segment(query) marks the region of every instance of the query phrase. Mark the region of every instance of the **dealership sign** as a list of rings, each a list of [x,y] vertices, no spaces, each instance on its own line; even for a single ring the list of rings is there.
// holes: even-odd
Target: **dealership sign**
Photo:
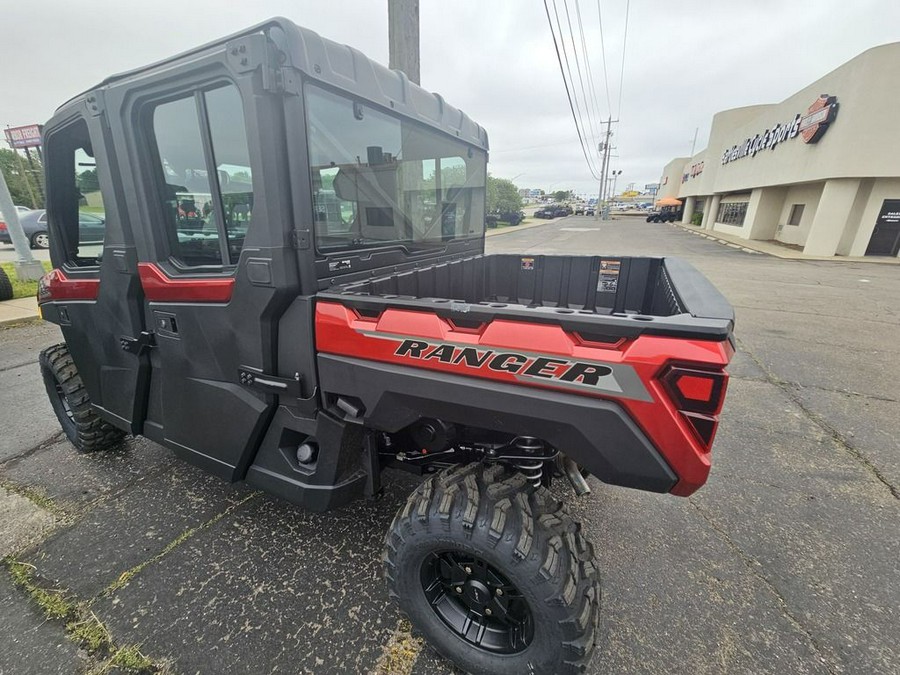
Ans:
[[[722,157],[722,165],[746,157],[753,157],[758,153],[767,149],[773,149],[783,142],[800,136],[805,143],[815,143],[819,141],[836,116],[838,109],[837,97],[823,94],[808,108],[805,114],[797,113],[791,122],[780,123],[726,150]]]
[[[4,131],[8,145],[12,148],[26,148],[42,146],[41,125],[29,125],[19,127],[7,128]]]
[[[694,178],[698,176],[703,173],[705,162],[703,161],[692,165],[689,170],[684,173],[682,179],[682,183],[686,182],[690,179]]]

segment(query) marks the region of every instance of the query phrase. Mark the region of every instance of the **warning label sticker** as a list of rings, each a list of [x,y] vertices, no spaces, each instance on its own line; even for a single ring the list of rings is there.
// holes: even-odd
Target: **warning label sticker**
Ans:
[[[600,272],[598,282],[597,291],[602,292],[614,293],[617,291],[621,261],[609,259],[601,259],[600,266]]]

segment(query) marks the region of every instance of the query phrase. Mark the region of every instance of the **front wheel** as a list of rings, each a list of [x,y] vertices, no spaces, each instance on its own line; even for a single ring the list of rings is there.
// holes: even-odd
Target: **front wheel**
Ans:
[[[528,673],[579,673],[585,671],[593,650],[600,605],[600,587],[593,550],[563,506],[545,487],[533,488],[523,476],[500,465],[469,464],[432,476],[413,494],[395,518],[387,535],[384,559],[389,592],[430,645],[467,672],[476,674],[521,675]]]

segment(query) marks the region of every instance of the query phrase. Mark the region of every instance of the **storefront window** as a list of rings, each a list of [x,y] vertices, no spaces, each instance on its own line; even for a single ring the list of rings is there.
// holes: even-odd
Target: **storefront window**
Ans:
[[[716,222],[722,224],[737,226],[743,226],[748,204],[747,202],[726,202],[720,204]]]

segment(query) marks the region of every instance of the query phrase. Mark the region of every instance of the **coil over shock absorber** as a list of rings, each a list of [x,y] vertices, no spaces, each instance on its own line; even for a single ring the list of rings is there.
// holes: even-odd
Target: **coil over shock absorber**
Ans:
[[[544,444],[539,438],[528,436],[519,436],[512,442],[512,447],[527,457],[519,457],[511,460],[511,464],[517,468],[526,478],[531,485],[538,488],[542,484],[545,448]],[[533,458],[526,456],[533,455]]]

